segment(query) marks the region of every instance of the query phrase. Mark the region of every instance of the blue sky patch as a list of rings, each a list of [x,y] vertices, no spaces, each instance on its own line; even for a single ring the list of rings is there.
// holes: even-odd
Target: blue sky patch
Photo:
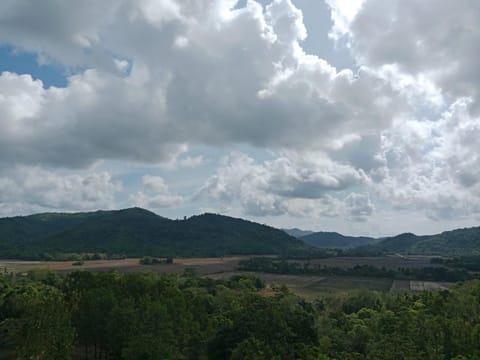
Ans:
[[[39,64],[37,60],[37,54],[29,52],[22,51],[8,45],[0,45],[0,73],[6,71],[21,74],[30,74],[34,80],[38,79],[42,81],[44,88],[48,88],[52,86],[59,87],[66,87],[68,82],[65,70],[60,65],[52,64]]]

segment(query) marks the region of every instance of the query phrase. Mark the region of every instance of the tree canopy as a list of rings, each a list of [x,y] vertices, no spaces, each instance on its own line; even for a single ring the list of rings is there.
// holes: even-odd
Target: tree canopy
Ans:
[[[350,359],[477,359],[480,355],[480,281],[471,281],[444,292],[404,293],[381,293],[370,291],[362,291],[348,295],[325,296],[310,303],[284,289],[273,293],[265,292],[263,282],[251,275],[237,276],[229,280],[212,280],[189,275],[166,275],[75,272],[63,277],[47,272],[30,273],[25,279],[0,275],[0,357],[7,359],[72,359],[76,358],[101,359],[206,359],[217,360],[266,359],[304,359],[309,360]]]

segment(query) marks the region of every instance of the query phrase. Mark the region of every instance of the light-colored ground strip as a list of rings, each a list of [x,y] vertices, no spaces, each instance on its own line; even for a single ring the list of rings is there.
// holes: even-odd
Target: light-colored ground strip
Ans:
[[[448,290],[448,287],[444,284],[439,283],[435,282],[431,282],[425,281],[426,282],[420,281],[410,281],[410,290],[413,291],[437,291]]]
[[[410,289],[410,281],[408,280],[394,280],[392,283],[390,290],[391,291],[409,291]]]
[[[0,265],[0,274],[10,274],[15,272],[15,268],[11,267],[7,267],[7,266]]]
[[[449,289],[445,286],[439,283],[435,282],[424,282],[424,289],[427,290],[438,291],[447,290]]]
[[[423,291],[425,290],[424,286],[424,282],[422,281],[410,281],[410,290],[413,291]]]

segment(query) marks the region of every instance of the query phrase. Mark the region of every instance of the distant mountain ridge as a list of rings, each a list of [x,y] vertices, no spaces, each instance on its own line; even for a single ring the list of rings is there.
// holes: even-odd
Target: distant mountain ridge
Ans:
[[[352,248],[365,245],[378,243],[380,239],[369,237],[364,237],[346,236],[336,232],[316,232],[298,238],[310,245],[322,248],[340,248],[338,249]]]
[[[128,256],[209,256],[267,254],[281,255],[298,251],[306,252],[313,249],[301,241],[278,229],[245,220],[214,214],[205,214],[191,217],[185,220],[171,220],[141,208],[130,209],[67,214],[63,213],[48,213],[0,219],[0,258],[27,258],[32,259],[41,258],[46,253],[99,253],[120,254]]]
[[[281,229],[289,235],[297,238],[314,233],[313,231],[299,229],[297,228],[292,228],[288,229]]]
[[[404,233],[391,237],[381,238],[346,236],[336,232],[317,232],[299,237],[299,239],[310,245],[321,248],[353,249],[356,254],[369,254],[394,253],[424,255],[453,256],[480,255],[480,227],[473,227],[446,231],[439,234],[429,235],[416,235],[412,233]]]
[[[456,255],[460,256],[469,255],[480,255],[480,227],[457,229],[440,233],[441,234],[419,236],[411,233],[406,233],[384,239],[377,244],[372,246],[372,248],[383,252],[412,254],[425,255]]]

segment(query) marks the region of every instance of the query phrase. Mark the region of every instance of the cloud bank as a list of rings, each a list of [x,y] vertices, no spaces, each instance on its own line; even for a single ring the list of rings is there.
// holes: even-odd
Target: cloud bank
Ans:
[[[134,204],[156,209],[211,201],[237,207],[244,215],[307,217],[318,220],[332,216],[348,222],[369,222],[379,211],[392,213],[411,209],[424,214],[427,219],[476,219],[480,215],[479,130],[480,69],[476,66],[480,43],[479,8],[475,1],[357,1],[327,0],[332,20],[330,36],[337,46],[347,46],[357,67],[353,69],[336,69],[319,55],[305,53],[301,45],[312,29],[306,28],[301,10],[290,0],[274,0],[266,6],[251,0],[242,5],[234,0],[197,1],[145,0],[43,2],[10,0],[0,4],[0,42],[34,54],[39,62],[58,64],[69,75],[66,88],[44,87],[41,81],[11,71],[0,74],[0,176],[3,185],[2,198],[2,209],[53,208],[79,209]],[[113,183],[111,174],[97,165],[103,161],[118,161],[168,169],[191,168],[192,178],[205,163],[206,154],[191,155],[188,150],[204,146],[225,150],[222,160],[190,195],[173,192],[163,177],[151,171],[143,174],[140,187],[118,199],[118,183]],[[268,151],[272,158],[265,161],[245,152],[231,152],[229,148],[239,144]],[[16,180],[20,173],[40,172],[38,188]],[[51,197],[41,189],[41,182],[50,176],[62,180],[51,182]],[[64,195],[70,185],[82,189],[76,197]],[[82,176],[90,176],[94,185],[84,185]]]

